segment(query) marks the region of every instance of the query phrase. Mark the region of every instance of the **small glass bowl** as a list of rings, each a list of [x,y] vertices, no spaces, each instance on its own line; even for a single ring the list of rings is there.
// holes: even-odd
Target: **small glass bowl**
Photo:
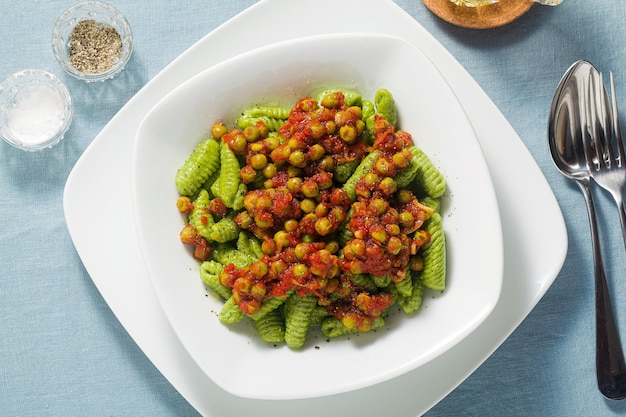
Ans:
[[[72,118],[72,100],[67,88],[57,77],[45,71],[37,70],[23,70],[12,75],[0,84],[0,136],[9,144],[23,150],[36,151],[51,147],[58,143],[64,136],[70,126]]]
[[[114,77],[123,71],[131,56],[133,48],[133,41],[131,28],[126,18],[118,9],[104,2],[92,1],[86,1],[74,5],[65,11],[56,21],[52,33],[52,47],[54,55],[66,72],[79,79],[88,82],[103,81]],[[113,65],[100,72],[82,71],[73,65],[70,58],[70,42],[74,28],[82,21],[95,21],[99,28],[111,27],[118,33],[121,39],[121,53]]]

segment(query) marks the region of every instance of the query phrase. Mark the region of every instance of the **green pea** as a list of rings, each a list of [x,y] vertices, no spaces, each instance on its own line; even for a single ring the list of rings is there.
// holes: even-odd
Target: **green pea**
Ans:
[[[340,138],[347,143],[351,143],[355,142],[358,137],[357,131],[354,126],[348,125],[343,125],[340,129],[339,134]]]
[[[257,170],[261,170],[265,168],[268,164],[268,160],[266,156],[267,155],[262,154],[258,153],[260,154],[256,154],[251,157],[250,162],[251,166]]]
[[[315,222],[315,229],[318,234],[322,236],[324,236],[331,232],[332,225],[331,221],[328,218],[324,217],[319,219]]]
[[[296,230],[297,230],[299,224],[297,220],[293,219],[288,219],[290,220],[285,221],[284,226],[285,231],[288,232],[293,232]]]
[[[301,210],[305,213],[310,213],[314,210],[316,206],[316,202],[312,199],[308,198],[305,199],[300,202],[300,206]]]
[[[277,170],[276,165],[273,163],[268,163],[263,169],[263,176],[268,179],[273,177],[276,174]]]
[[[291,153],[288,160],[291,165],[294,166],[299,167],[303,167],[306,165],[306,161],[305,156],[303,152],[299,150],[296,150]]]
[[[295,193],[299,192],[302,186],[302,178],[298,177],[292,177],[287,180],[287,187],[290,192]]]
[[[306,276],[308,272],[308,268],[303,264],[296,264],[293,268],[294,275],[301,278]]]
[[[212,136],[216,139],[220,139],[223,135],[227,133],[227,127],[222,123],[217,123],[212,126],[212,131],[211,129]]]

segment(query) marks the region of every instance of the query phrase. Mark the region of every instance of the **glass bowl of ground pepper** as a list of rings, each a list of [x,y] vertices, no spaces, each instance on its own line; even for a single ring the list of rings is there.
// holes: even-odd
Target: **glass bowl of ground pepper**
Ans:
[[[55,56],[66,72],[79,79],[89,82],[103,81],[114,77],[123,71],[132,55],[133,43],[131,27],[125,17],[118,9],[104,2],[92,1],[87,1],[76,4],[65,11],[57,20],[54,26],[52,36],[52,47]]]

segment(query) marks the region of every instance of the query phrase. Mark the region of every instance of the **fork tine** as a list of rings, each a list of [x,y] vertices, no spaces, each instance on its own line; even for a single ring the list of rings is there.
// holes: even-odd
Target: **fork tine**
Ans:
[[[611,70],[610,75],[610,85],[611,107],[612,126],[613,136],[615,140],[614,146],[616,147],[618,153],[617,160],[617,166],[622,166],[624,162],[624,148],[619,115],[616,96],[615,91],[615,86],[613,73]]]

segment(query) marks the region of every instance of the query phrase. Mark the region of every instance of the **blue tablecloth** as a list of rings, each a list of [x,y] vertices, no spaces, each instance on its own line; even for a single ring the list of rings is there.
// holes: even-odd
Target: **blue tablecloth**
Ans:
[[[186,2],[182,1],[111,1],[131,21],[136,47],[130,62],[132,73],[120,84],[95,89],[64,74],[52,53],[50,38],[54,21],[72,1],[0,1],[0,79],[25,68],[45,69],[57,75],[70,87],[75,103],[75,117],[68,135],[57,147],[41,152],[27,153],[0,142],[0,403],[1,416],[195,416],[199,415],[158,371],[121,326],[90,279],[75,250],[64,222],[62,199],[66,178],[84,150],[119,109],[143,86],[178,55],[210,31],[253,4],[254,0]],[[562,207],[569,235],[569,250],[563,269],[538,305],[507,340],[477,371],[431,410],[426,416],[609,416],[626,414],[626,402],[609,402],[596,389],[594,366],[594,313],[591,247],[587,215],[580,192],[557,172],[550,159],[546,141],[546,122],[552,95],[563,72],[577,59],[588,59],[604,72],[614,71],[621,106],[626,106],[626,5],[620,0],[566,0],[558,8],[535,6],[519,20],[504,27],[486,31],[473,31],[452,26],[433,16],[419,0],[397,0],[398,4],[436,37],[473,76],[508,119],[540,166]],[[607,193],[597,193],[608,275],[619,325],[626,338],[626,257],[616,211]],[[93,236],[98,239],[98,221],[94,219]],[[537,239],[542,239],[542,230],[536,230]],[[542,201],[530,201],[526,204],[541,205]]]

